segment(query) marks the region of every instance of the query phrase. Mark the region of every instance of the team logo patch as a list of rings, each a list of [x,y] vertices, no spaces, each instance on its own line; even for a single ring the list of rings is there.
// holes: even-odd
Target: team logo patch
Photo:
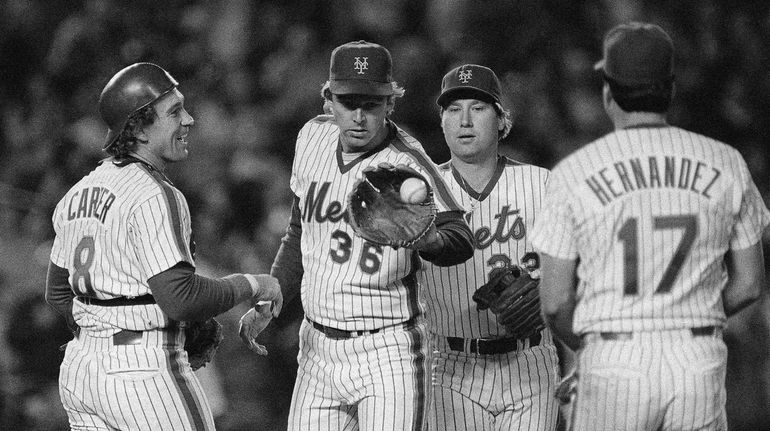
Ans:
[[[472,70],[460,70],[458,73],[458,80],[462,82],[463,83],[467,83],[468,81],[472,79]]]
[[[368,70],[368,63],[367,61],[368,57],[363,57],[363,61],[362,62],[361,57],[355,57],[354,68],[357,72],[359,74],[364,74],[364,70]]]

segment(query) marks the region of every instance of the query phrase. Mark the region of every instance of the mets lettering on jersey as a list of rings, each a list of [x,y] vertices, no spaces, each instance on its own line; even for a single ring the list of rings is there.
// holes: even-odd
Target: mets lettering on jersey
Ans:
[[[679,156],[649,156],[647,157],[636,157],[625,160],[614,161],[611,166],[604,166],[588,175],[585,182],[604,206],[628,193],[638,190],[667,188],[691,191],[711,199],[710,191],[721,174],[720,170],[702,161]]]

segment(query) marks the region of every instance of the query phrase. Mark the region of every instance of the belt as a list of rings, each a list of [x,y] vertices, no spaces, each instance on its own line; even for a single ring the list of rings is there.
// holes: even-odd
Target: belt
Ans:
[[[634,332],[600,332],[599,335],[601,339],[610,341],[619,340],[629,340],[633,338]],[[703,327],[697,327],[689,329],[691,333],[694,337],[703,336],[712,336],[716,334],[718,328],[715,326],[707,326]]]
[[[114,345],[133,345],[140,344],[142,340],[143,331],[129,330],[124,329],[116,333],[112,337]]]
[[[77,296],[76,299],[84,304],[104,306],[108,307],[113,306],[125,306],[142,305],[155,304],[156,302],[155,298],[150,293],[136,297],[118,297],[110,299],[103,299],[81,296]]]
[[[456,337],[446,337],[447,342],[451,350],[461,352],[465,352],[466,339],[468,342],[468,349],[469,353],[488,355],[489,354],[501,354],[518,350],[518,341],[526,341],[527,339],[508,338],[488,339],[467,339]],[[531,348],[540,344],[542,337],[540,332],[528,338]]]
[[[337,340],[354,338],[357,337],[370,334],[376,334],[386,327],[369,330],[350,331],[338,329],[326,326],[311,320],[307,317],[304,318],[317,330],[323,333],[328,338]],[[410,319],[397,325],[386,326],[388,327],[400,325],[404,329],[410,329],[414,324],[414,318]]]

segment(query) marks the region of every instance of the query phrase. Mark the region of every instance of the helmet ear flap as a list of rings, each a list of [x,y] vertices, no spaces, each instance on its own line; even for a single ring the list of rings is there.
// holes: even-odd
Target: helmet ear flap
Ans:
[[[128,119],[132,114],[154,102],[177,87],[178,83],[169,73],[159,66],[151,63],[135,63],[123,69],[114,75],[103,89],[99,99],[99,110],[102,118],[108,126],[108,132],[103,148],[106,149],[114,143],[124,128]]]

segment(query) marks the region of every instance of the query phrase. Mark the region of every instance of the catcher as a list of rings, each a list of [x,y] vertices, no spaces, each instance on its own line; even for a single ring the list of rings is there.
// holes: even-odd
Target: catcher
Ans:
[[[104,88],[99,99],[99,111],[109,130],[101,148],[110,156],[76,184],[60,199],[52,218],[55,233],[46,282],[46,301],[62,314],[76,337],[66,345],[59,379],[61,400],[72,429],[214,429],[214,418],[198,378],[192,370],[210,360],[221,338],[221,327],[212,318],[246,300],[274,302],[274,314],[278,316],[283,300],[277,279],[265,274],[233,274],[219,279],[197,274],[190,214],[185,196],[165,176],[167,166],[188,158],[188,132],[195,122],[187,111],[177,81],[164,69],[152,63],[135,63],[116,73]]]

